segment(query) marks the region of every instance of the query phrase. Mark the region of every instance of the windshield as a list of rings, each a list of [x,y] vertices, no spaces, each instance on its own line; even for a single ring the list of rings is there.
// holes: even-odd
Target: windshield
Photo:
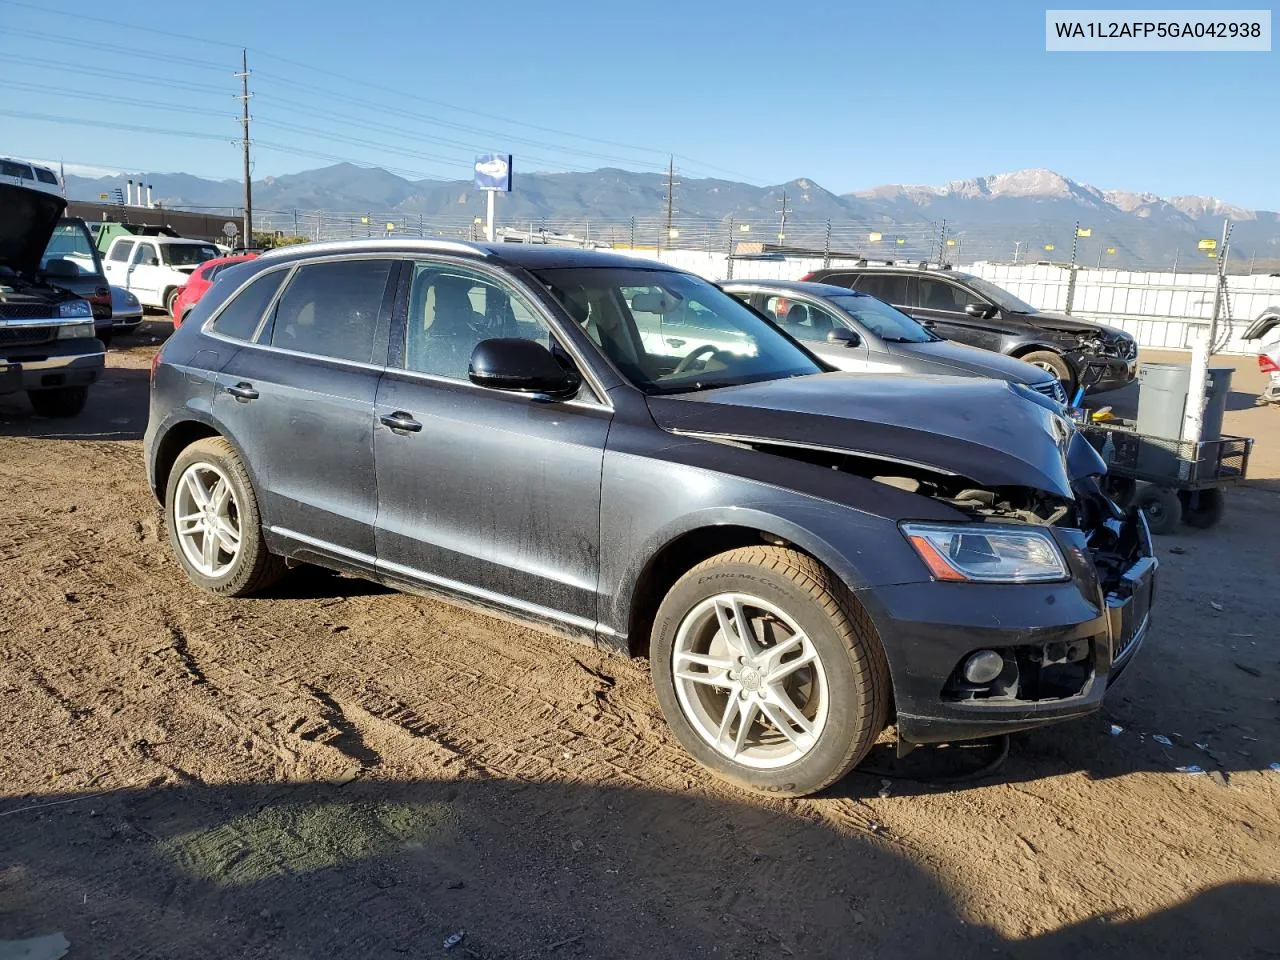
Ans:
[[[649,394],[677,393],[813,374],[824,370],[810,355],[756,313],[710,283],[695,276],[670,271],[600,267],[533,271],[620,371],[637,387]]]
[[[101,273],[96,251],[85,226],[78,222],[63,221],[58,224],[43,253],[40,266],[40,270],[48,270],[50,261],[61,260],[74,264],[79,273],[91,275]]]
[[[178,244],[162,244],[161,248],[164,262],[172,266],[196,266],[221,255],[213,245]]]
[[[989,299],[1002,309],[1018,313],[1033,314],[1037,312],[1036,308],[1021,300],[1007,291],[979,277],[970,276],[965,278],[965,283],[975,291]]]
[[[932,334],[909,317],[896,309],[869,295],[851,294],[832,296],[825,298],[856,319],[873,334],[886,342],[913,343],[930,342],[941,338]]]

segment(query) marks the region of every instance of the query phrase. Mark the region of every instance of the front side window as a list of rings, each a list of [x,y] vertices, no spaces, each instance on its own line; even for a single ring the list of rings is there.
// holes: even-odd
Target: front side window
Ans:
[[[117,244],[111,248],[108,259],[112,262],[128,263],[134,246],[134,241],[124,241]]]
[[[225,336],[241,340],[249,340],[257,329],[260,321],[287,273],[287,270],[278,270],[262,275],[252,282],[224,307],[214,322],[213,330]]]
[[[38,180],[43,183],[57,185],[58,183],[56,176],[49,170],[38,167],[34,169]]]
[[[220,253],[213,245],[178,244],[165,244],[162,248],[165,263],[171,266],[181,267],[186,266],[195,266],[219,257]]]
[[[419,262],[414,264],[405,334],[405,368],[411,371],[460,380],[468,380],[471,356],[477,344],[490,338],[521,338],[534,340],[551,349],[551,332],[520,295],[482,273],[443,263]]]
[[[628,267],[593,267],[534,270],[535,274],[615,367],[638,388],[650,394],[677,393],[819,373],[822,369],[813,358],[740,301],[699,277],[674,271],[637,269]]]
[[[825,342],[831,330],[847,326],[831,312],[812,303],[776,296],[769,296],[766,301],[766,311],[777,319],[780,326],[790,334],[800,340],[810,342]]]
[[[135,260],[135,264],[150,265],[153,260],[158,261],[158,254],[155,246],[150,243],[139,243],[137,249]]]
[[[954,284],[922,276],[918,279],[919,291],[919,304],[921,308],[943,311],[962,312],[968,304],[981,302],[977,296]]]
[[[298,268],[278,302],[271,321],[268,342],[276,347],[338,359],[371,363],[375,335],[394,261],[357,259],[308,264]]]

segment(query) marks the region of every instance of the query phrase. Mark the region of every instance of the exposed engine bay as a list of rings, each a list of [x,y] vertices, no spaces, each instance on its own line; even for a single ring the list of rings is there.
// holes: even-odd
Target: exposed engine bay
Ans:
[[[1073,498],[1066,498],[1027,487],[981,488],[965,477],[947,474],[922,465],[890,463],[876,457],[778,444],[752,443],[755,449],[853,474],[946,503],[978,522],[1015,522],[1082,530],[1105,592],[1118,586],[1124,573],[1144,555],[1140,523],[1136,522],[1132,508],[1125,510],[1103,490],[1099,475],[1089,474],[1072,479]]]

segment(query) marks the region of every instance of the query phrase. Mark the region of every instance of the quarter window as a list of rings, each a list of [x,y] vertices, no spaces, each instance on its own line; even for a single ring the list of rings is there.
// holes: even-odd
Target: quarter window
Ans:
[[[299,268],[278,302],[268,332],[264,332],[263,339],[276,347],[338,359],[371,363],[375,335],[393,265],[393,261],[359,259],[308,264]]]
[[[213,324],[213,329],[221,335],[241,340],[249,340],[256,330],[263,315],[286,275],[287,270],[277,270],[261,276],[251,283],[223,309]]]
[[[131,253],[135,244],[133,241],[124,241],[111,248],[108,259],[113,262],[128,262]]]
[[[404,366],[411,371],[460,380],[468,380],[471,355],[479,341],[494,338],[521,338],[534,340],[551,349],[551,337],[548,329],[522,297],[482,274],[446,264],[419,262],[414,267],[405,335]]]

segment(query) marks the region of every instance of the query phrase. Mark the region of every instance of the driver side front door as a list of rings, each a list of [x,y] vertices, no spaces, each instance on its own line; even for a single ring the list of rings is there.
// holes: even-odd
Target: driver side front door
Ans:
[[[552,324],[517,287],[495,273],[445,260],[420,259],[403,269],[400,302],[406,305],[393,332],[388,367],[380,383],[375,403],[374,444],[378,497],[376,541],[378,572],[404,586],[433,588],[485,605],[514,607],[535,618],[582,631],[593,630],[597,619],[601,474],[612,409],[585,384],[576,398],[560,401],[480,387],[469,381],[466,362],[479,341],[492,337],[522,337],[552,344]]]

